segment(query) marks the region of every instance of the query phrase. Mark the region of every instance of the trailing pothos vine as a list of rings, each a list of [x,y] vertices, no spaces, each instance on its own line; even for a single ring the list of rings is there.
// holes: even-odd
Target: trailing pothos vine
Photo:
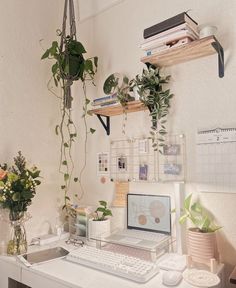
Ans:
[[[88,133],[94,133],[95,130],[87,126],[86,118],[89,114],[87,107],[90,101],[87,97],[86,88],[87,82],[92,82],[94,85],[94,78],[97,68],[98,58],[96,57],[85,59],[84,55],[86,51],[83,45],[78,41],[74,35],[64,36],[63,33],[58,30],[58,34],[61,38],[60,46],[58,41],[53,41],[51,47],[46,50],[41,59],[51,59],[55,61],[51,68],[52,73],[52,77],[49,82],[48,89],[60,99],[61,103],[60,107],[61,117],[60,123],[56,125],[55,130],[56,135],[60,136],[60,157],[59,172],[63,174],[64,183],[60,186],[64,193],[64,208],[70,207],[71,201],[69,194],[70,185],[72,181],[78,182],[81,188],[81,195],[75,194],[76,197],[80,199],[83,195],[83,189],[81,181],[86,164],[87,142]],[[84,95],[83,112],[82,116],[85,128],[85,159],[78,177],[74,175],[74,163],[72,155],[72,146],[76,139],[78,138],[77,129],[72,118],[72,103],[73,99],[71,93],[71,87],[74,81],[81,80]],[[50,86],[52,79],[56,87],[61,88],[61,94],[59,97]]]

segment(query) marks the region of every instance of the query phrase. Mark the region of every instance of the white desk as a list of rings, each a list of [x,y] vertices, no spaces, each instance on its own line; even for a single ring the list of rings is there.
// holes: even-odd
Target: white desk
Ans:
[[[102,272],[80,265],[68,262],[62,259],[55,260],[29,268],[19,263],[11,257],[0,257],[0,288],[8,288],[7,282],[8,276],[33,288],[91,288],[138,288],[142,287],[149,288],[167,288],[162,283],[162,271],[147,283],[141,284]],[[177,287],[180,288],[195,288],[183,280]],[[64,245],[63,246],[67,249],[71,247]],[[42,247],[45,249],[48,247]]]

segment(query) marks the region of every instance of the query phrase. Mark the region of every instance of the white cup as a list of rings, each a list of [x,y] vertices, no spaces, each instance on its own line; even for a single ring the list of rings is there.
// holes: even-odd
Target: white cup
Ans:
[[[199,28],[199,37],[202,38],[207,37],[213,35],[215,35],[217,31],[217,27],[215,26],[210,25],[206,25]]]

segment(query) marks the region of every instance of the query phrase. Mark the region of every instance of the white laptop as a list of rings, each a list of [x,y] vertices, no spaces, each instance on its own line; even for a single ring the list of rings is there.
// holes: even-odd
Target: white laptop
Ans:
[[[154,249],[157,245],[162,243],[170,237],[171,233],[171,211],[170,196],[155,195],[135,194],[127,194],[127,229],[119,231],[110,235],[110,236],[105,239],[109,241],[116,244],[128,244],[134,247],[148,249]]]

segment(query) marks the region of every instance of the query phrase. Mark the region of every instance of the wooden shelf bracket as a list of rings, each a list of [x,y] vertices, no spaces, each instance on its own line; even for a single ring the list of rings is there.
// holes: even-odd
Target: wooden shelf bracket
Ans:
[[[214,36],[215,42],[211,43],[212,46],[216,51],[218,55],[218,73],[220,78],[223,78],[224,76],[224,52],[223,48],[217,39]]]
[[[108,116],[97,114],[96,114],[98,118],[105,130],[107,135],[110,135],[110,117]],[[106,124],[103,118],[101,117],[104,117],[106,121]]]

